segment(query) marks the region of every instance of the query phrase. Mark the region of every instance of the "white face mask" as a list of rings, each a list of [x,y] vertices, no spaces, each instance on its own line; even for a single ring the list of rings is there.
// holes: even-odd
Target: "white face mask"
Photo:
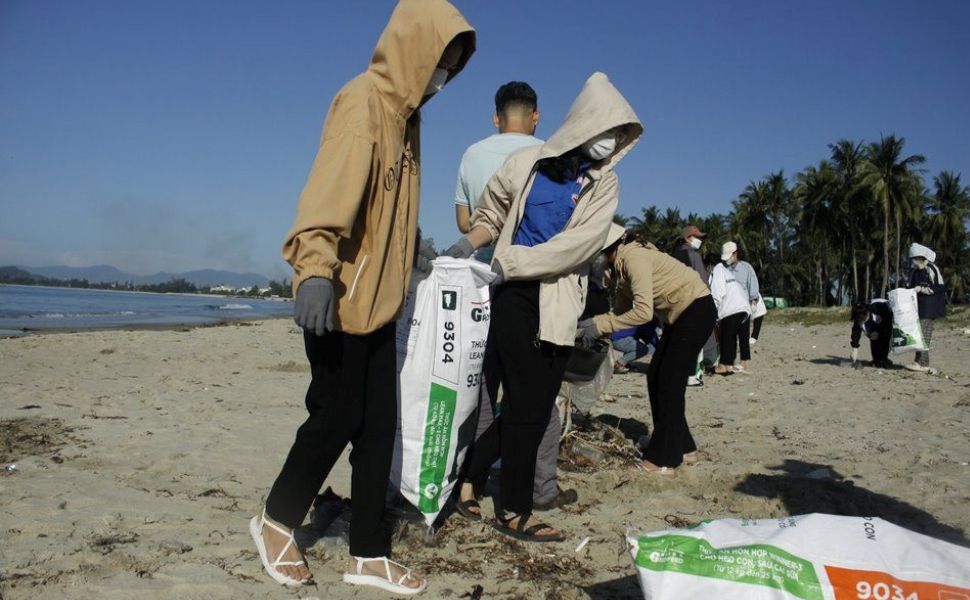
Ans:
[[[444,86],[447,81],[449,73],[448,70],[441,68],[436,68],[424,92],[424,96],[430,96],[440,91]]]
[[[593,138],[582,145],[581,149],[586,156],[595,161],[599,161],[608,157],[615,151],[617,144],[616,135],[611,132],[606,132]]]
[[[694,237],[690,240],[690,244],[695,250],[699,250],[702,244],[702,240],[699,238]]]

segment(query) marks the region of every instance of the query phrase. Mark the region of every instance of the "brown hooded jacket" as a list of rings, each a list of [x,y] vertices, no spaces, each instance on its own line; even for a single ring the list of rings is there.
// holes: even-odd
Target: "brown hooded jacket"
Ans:
[[[396,319],[403,305],[413,263],[419,203],[420,155],[417,110],[424,100],[424,92],[448,44],[461,35],[462,55],[449,79],[457,75],[475,50],[475,32],[458,11],[445,0],[400,0],[378,42],[368,69],[343,86],[332,102],[323,127],[319,149],[298,204],[296,218],[283,247],[283,258],[294,267],[294,295],[302,282],[311,277],[332,279],[336,300],[335,330],[357,335],[369,333]]]

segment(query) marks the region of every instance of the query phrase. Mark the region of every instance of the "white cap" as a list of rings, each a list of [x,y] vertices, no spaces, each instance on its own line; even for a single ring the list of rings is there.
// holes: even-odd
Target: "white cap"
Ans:
[[[927,247],[917,243],[912,243],[909,249],[909,259],[920,257],[926,258],[930,262],[935,262],[936,253]]]
[[[618,241],[626,232],[625,228],[615,223],[611,223],[607,236],[602,249],[604,250],[608,248]]]
[[[727,261],[738,249],[737,245],[734,241],[729,241],[722,245],[721,254],[721,261]]]

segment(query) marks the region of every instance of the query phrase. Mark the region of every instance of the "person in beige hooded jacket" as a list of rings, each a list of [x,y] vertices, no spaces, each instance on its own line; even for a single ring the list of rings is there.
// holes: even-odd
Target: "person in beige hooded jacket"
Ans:
[[[403,595],[420,592],[426,584],[421,576],[388,559],[389,544],[384,527],[384,501],[389,479],[397,420],[395,324],[404,302],[416,251],[420,162],[418,109],[464,67],[475,48],[475,33],[461,14],[445,0],[400,0],[377,45],[368,69],[343,86],[332,102],[323,127],[319,149],[298,204],[296,219],[283,247],[283,256],[294,268],[295,319],[303,328],[312,379],[305,401],[309,416],[299,429],[287,459],[270,492],[262,515],[254,518],[249,527],[267,573],[281,584],[299,585],[312,579],[292,537],[292,530],[300,525],[326,477],[348,443],[352,443],[350,566],[343,581],[374,586]]]
[[[685,414],[685,395],[688,378],[694,370],[700,352],[713,330],[717,317],[717,310],[710,291],[696,271],[648,243],[641,242],[633,235],[624,235],[620,227],[615,225],[610,237],[616,240],[604,251],[608,264],[605,277],[608,285],[615,286],[614,306],[611,311],[580,323],[584,341],[588,342],[617,331],[649,323],[658,312],[665,324],[659,345],[651,360],[647,375],[647,384],[653,422],[653,430],[648,445],[643,451],[644,460],[636,466],[648,473],[668,474],[684,461],[695,462],[697,448],[688,426]]]
[[[444,253],[465,258],[475,249],[496,240],[492,269],[500,280],[492,303],[485,380],[490,385],[501,380],[504,394],[500,416],[475,443],[466,459],[466,478],[475,483],[500,454],[502,461],[498,530],[521,539],[539,541],[562,539],[557,531],[533,518],[533,484],[537,449],[561,383],[585,301],[589,263],[602,248],[618,204],[618,179],[613,168],[640,138],[643,128],[633,109],[603,73],[594,73],[586,82],[561,127],[541,146],[524,149],[512,155],[490,180],[472,217],[472,230]]]

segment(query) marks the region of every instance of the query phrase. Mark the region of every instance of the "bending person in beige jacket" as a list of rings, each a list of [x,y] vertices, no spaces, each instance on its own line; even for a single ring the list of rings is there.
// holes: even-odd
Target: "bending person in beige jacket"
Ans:
[[[647,376],[647,384],[653,422],[653,431],[638,468],[648,473],[669,474],[684,461],[695,462],[697,447],[691,435],[685,414],[685,395],[688,377],[694,372],[700,351],[711,334],[717,317],[717,311],[709,289],[694,270],[648,243],[642,243],[633,236],[615,236],[621,238],[604,251],[609,264],[606,273],[607,282],[616,285],[614,307],[611,312],[594,317],[580,324],[584,341],[591,341],[614,332],[650,322],[658,312],[665,323],[659,345],[650,363]]]
[[[486,351],[486,383],[501,382],[504,392],[500,416],[470,449],[465,465],[467,480],[479,482],[498,456],[502,456],[501,491],[496,527],[503,533],[531,542],[563,539],[559,532],[533,517],[533,483],[538,446],[549,419],[575,337],[576,322],[584,308],[589,263],[602,248],[618,204],[618,180],[613,168],[640,138],[643,128],[632,108],[601,72],[590,76],[561,127],[540,147],[524,149],[512,155],[489,182],[472,219],[472,230],[444,253],[451,256],[468,257],[474,249],[497,240],[492,266],[500,282],[492,302],[489,341]],[[463,486],[461,501],[481,491]]]
[[[350,559],[344,582],[374,586],[399,594],[415,594],[425,588],[424,578],[388,558],[389,542],[384,523],[385,503],[397,424],[395,322],[402,308],[415,257],[419,182],[419,108],[463,68],[475,48],[475,33],[459,12],[445,0],[400,0],[378,43],[368,70],[347,83],[334,98],[324,125],[318,152],[299,202],[296,219],[283,248],[284,257],[294,267],[295,320],[304,330],[304,342],[313,375],[305,401],[309,415],[301,427],[269,495],[262,515],[253,519],[249,527],[267,574],[280,583],[299,586],[312,578],[295,543],[291,530],[300,525],[325,479],[349,442],[352,446]]]

